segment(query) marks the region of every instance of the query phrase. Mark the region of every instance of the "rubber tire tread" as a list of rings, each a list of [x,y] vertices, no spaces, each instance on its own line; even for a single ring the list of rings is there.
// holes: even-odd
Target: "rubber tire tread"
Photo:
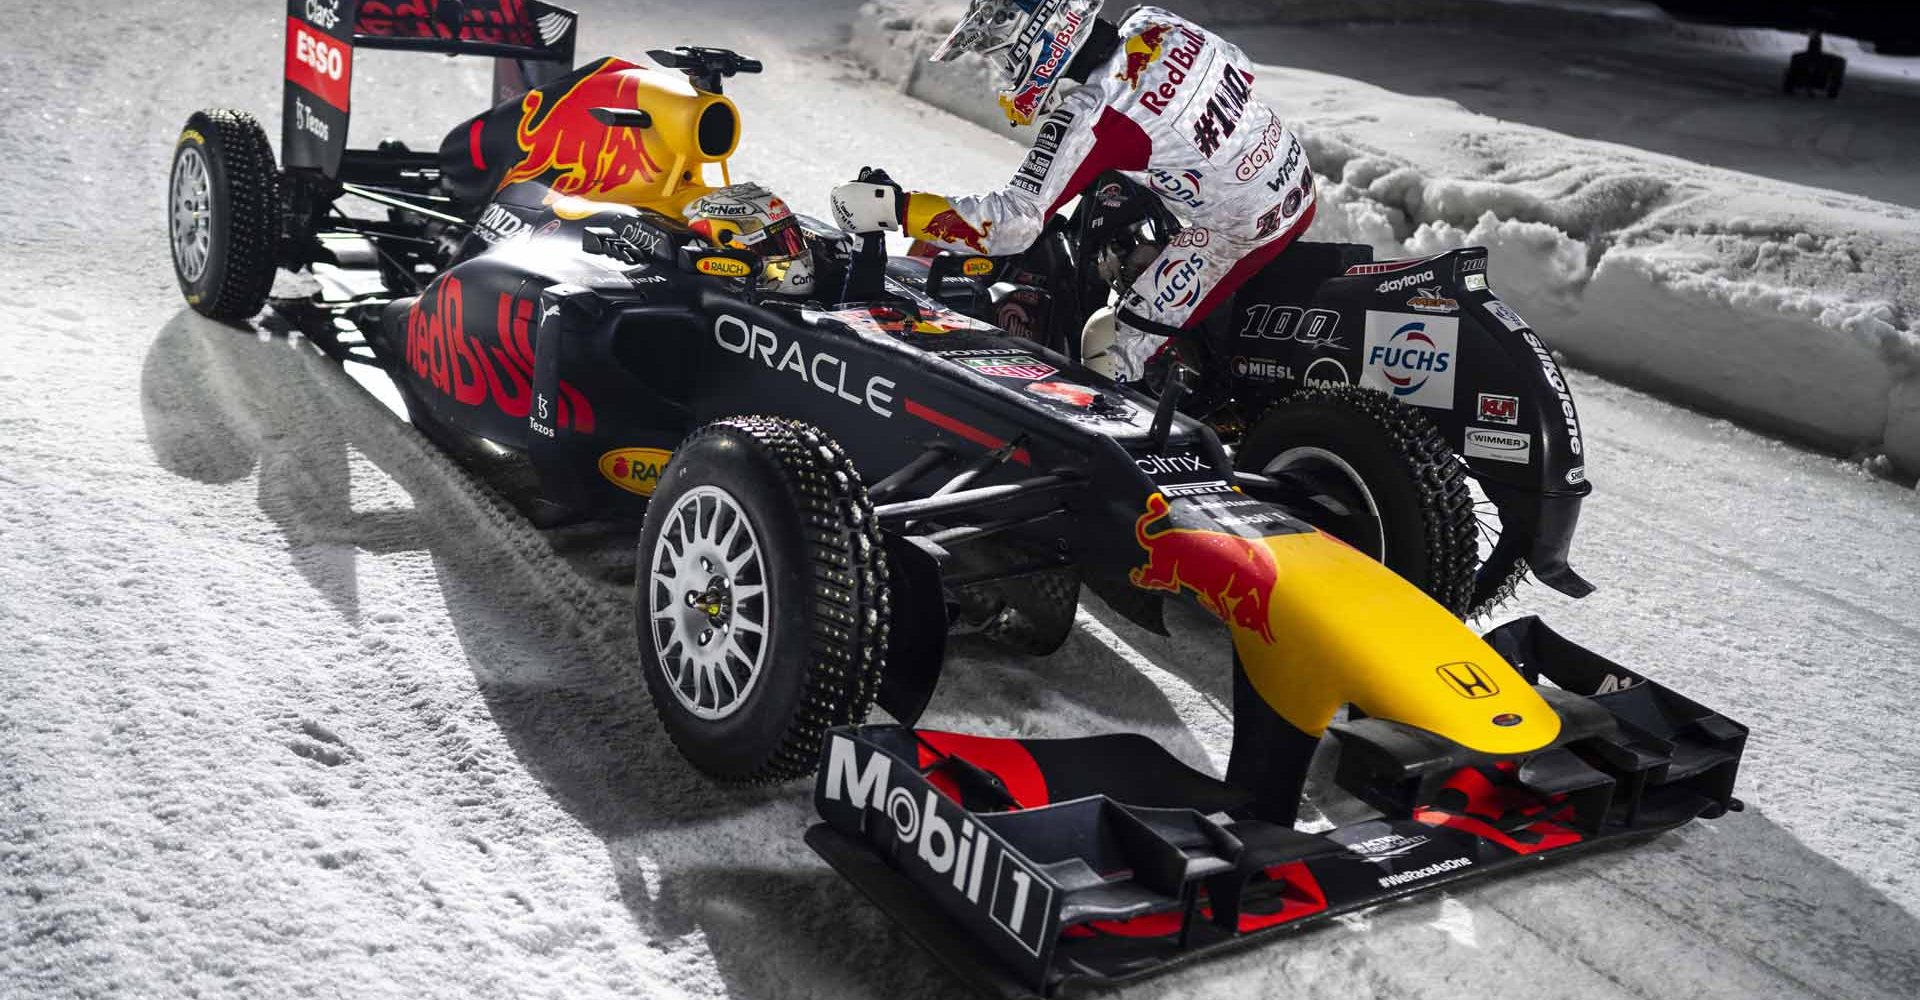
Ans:
[[[269,140],[258,120],[244,111],[205,108],[189,117],[186,129],[198,131],[205,140],[202,148],[207,158],[215,227],[210,236],[208,266],[199,283],[200,301],[188,301],[195,310],[210,318],[229,321],[246,320],[258,314],[266,305],[275,277],[279,211],[277,167]],[[182,279],[183,295],[195,290]]]
[[[1410,580],[1455,615],[1464,618],[1472,608],[1478,552],[1477,522],[1464,464],[1431,421],[1414,408],[1375,390],[1348,386],[1304,388],[1289,394],[1263,413],[1236,456],[1243,470],[1256,472],[1293,442],[1274,439],[1288,434],[1287,419],[1316,411],[1339,410],[1371,425],[1380,449],[1404,471],[1413,489],[1412,502],[1418,510],[1426,565],[1424,578]],[[1379,504],[1386,504],[1382,483],[1368,483]],[[1354,465],[1354,455],[1341,456]]]
[[[843,448],[823,431],[801,422],[772,416],[736,416],[715,421],[695,431],[679,448],[683,453],[704,436],[731,432],[749,437],[784,486],[781,500],[799,514],[812,590],[805,598],[811,631],[802,694],[770,753],[746,774],[717,774],[702,765],[700,748],[683,739],[665,715],[679,707],[655,696],[655,706],[680,753],[712,777],[728,784],[769,784],[811,775],[817,766],[827,728],[864,723],[878,694],[890,626],[890,604],[883,540],[864,484]],[[651,644],[643,597],[650,575],[649,552],[640,551],[635,607],[639,643]],[[772,657],[762,669],[778,669]],[[642,651],[649,671],[657,669]],[[770,609],[769,625],[780,617]]]

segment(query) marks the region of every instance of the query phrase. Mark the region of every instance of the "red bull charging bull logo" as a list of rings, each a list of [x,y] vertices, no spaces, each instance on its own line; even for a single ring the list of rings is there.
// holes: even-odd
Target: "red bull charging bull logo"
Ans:
[[[924,228],[925,237],[936,242],[965,245],[977,253],[987,255],[986,243],[992,223],[984,222],[977,228],[956,211],[949,208],[931,217]]]
[[[1164,496],[1156,492],[1148,498],[1145,512],[1136,521],[1136,543],[1149,554],[1147,563],[1130,571],[1130,581],[1139,588],[1172,592],[1191,591],[1202,606],[1230,625],[1255,633],[1268,644],[1276,641],[1270,620],[1270,600],[1279,576],[1273,553],[1260,541],[1218,531],[1167,526],[1158,532],[1149,532],[1148,526],[1170,514],[1170,507]]]
[[[1143,75],[1162,55],[1163,41],[1170,28],[1164,25],[1155,25],[1126,40],[1124,47],[1124,67],[1116,78],[1126,81],[1133,89],[1138,89]]]
[[[536,89],[522,99],[522,113],[515,138],[525,157],[502,179],[501,186],[542,178],[555,171],[561,172],[550,183],[556,194],[589,197],[608,195],[633,182],[647,183],[663,172],[646,148],[643,129],[605,126],[590,115],[594,107],[636,108],[641,68],[619,59],[611,59],[558,97]]]

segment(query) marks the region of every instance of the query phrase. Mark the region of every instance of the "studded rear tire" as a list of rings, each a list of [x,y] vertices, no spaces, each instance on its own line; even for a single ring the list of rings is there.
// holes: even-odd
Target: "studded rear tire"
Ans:
[[[1429,420],[1412,407],[1372,390],[1350,387],[1301,389],[1280,401],[1262,416],[1235,456],[1239,469],[1278,476],[1288,493],[1287,506],[1330,533],[1382,561],[1456,615],[1465,616],[1472,608],[1478,551],[1472,498],[1463,463]]]
[[[178,138],[169,179],[169,239],[177,281],[190,307],[211,318],[230,321],[249,319],[265,307],[275,275],[278,231],[278,177],[273,153],[264,129],[251,115],[239,111],[212,109],[193,113]]]
[[[802,422],[751,415],[720,420],[695,431],[676,452],[651,498],[639,544],[635,607],[640,659],[654,707],[679,752],[698,769],[722,783],[767,783],[805,776],[815,770],[825,729],[864,721],[878,692],[889,625],[887,569],[879,530],[864,486],[842,448],[825,433]],[[709,654],[714,642],[733,642],[736,652]]]

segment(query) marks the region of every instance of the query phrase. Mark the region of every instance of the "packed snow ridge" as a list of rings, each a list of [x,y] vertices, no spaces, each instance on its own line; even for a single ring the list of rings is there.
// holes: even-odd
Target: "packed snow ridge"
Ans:
[[[1428,254],[1463,245],[1488,246],[1497,290],[1578,366],[1850,456],[1886,455],[1909,476],[1920,473],[1920,211],[1521,125],[1470,112],[1452,101],[1404,95],[1347,78],[1274,66],[1259,67],[1258,91],[1300,134],[1319,179],[1320,212],[1307,238],[1370,244],[1381,258]],[[931,65],[924,58],[965,5],[955,0],[875,0],[855,24],[852,52],[904,91],[1005,134],[981,60]]]

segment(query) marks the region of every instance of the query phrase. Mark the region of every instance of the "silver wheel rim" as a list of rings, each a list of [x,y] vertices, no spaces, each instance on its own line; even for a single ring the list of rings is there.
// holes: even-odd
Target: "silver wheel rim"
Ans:
[[[189,283],[198,281],[205,273],[210,253],[211,207],[211,181],[204,153],[198,146],[185,146],[175,161],[171,180],[170,213],[170,228],[175,262],[182,278]]]
[[[1302,446],[1285,450],[1267,463],[1261,472],[1269,477],[1292,470],[1303,469],[1335,473],[1348,482],[1367,513],[1377,525],[1381,520],[1378,504],[1364,480],[1348,462],[1335,453],[1318,447]],[[1378,552],[1367,553],[1384,564],[1386,560],[1386,534],[1383,524],[1378,532]],[[1352,498],[1327,497],[1323,499],[1344,505]]]
[[[683,707],[700,719],[719,720],[734,714],[749,698],[762,671],[767,650],[768,588],[763,558],[754,529],[738,502],[727,491],[709,485],[695,487],[679,498],[668,513],[651,552],[648,611],[653,645],[667,684]]]

